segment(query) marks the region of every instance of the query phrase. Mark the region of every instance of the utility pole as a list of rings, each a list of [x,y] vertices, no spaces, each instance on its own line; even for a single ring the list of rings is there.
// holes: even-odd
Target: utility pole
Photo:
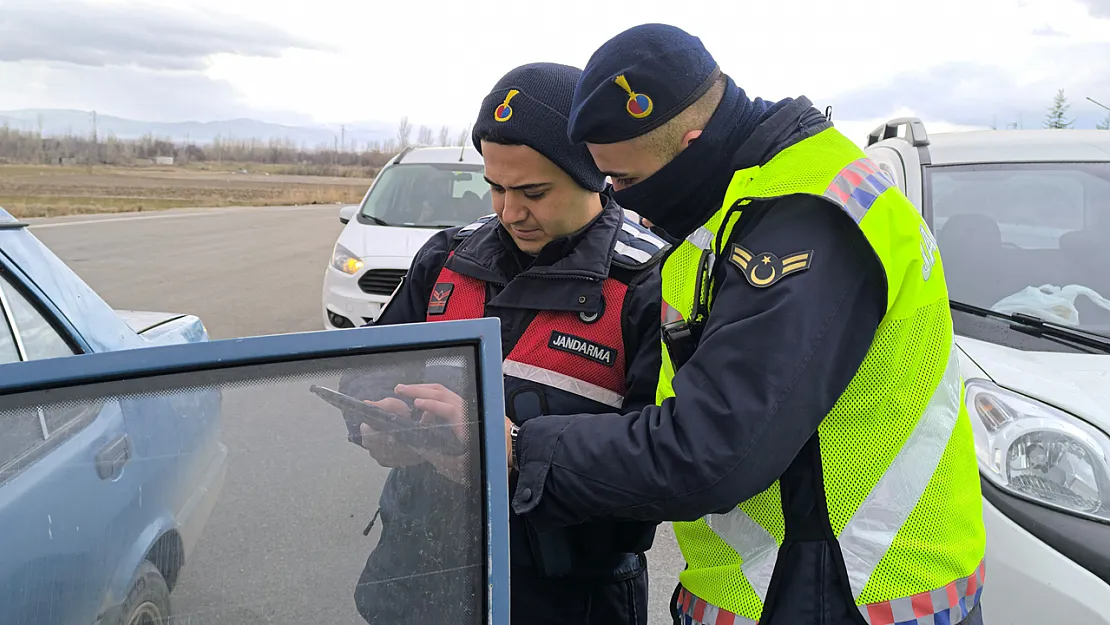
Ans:
[[[88,173],[92,174],[93,159],[98,151],[97,124],[97,115],[95,110],[91,112],[92,122],[92,141],[91,152],[87,160]]]
[[[37,124],[38,152],[39,162],[43,163],[47,162],[46,151],[46,143],[43,134],[43,116],[41,112],[36,115]]]
[[[345,125],[341,125],[341,133],[340,148],[344,150],[345,152]]]

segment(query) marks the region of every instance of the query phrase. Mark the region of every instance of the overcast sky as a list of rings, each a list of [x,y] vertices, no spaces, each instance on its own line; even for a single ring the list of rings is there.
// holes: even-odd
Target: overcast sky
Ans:
[[[415,124],[464,126],[469,123],[483,95],[504,72],[519,64],[544,60],[581,66],[605,39],[638,22],[668,22],[699,36],[724,69],[751,95],[772,99],[805,94],[822,107],[832,104],[836,123],[857,136],[888,117],[910,113],[922,116],[932,130],[1021,123],[1038,128],[1057,88],[1066,89],[1079,126],[1091,127],[1106,113],[1084,99],[1089,96],[1110,106],[1110,0],[778,0],[773,2],[674,0],[582,0],[502,2],[322,0],[0,0],[0,110],[31,108],[72,108],[152,121],[208,121],[242,116],[283,123],[348,123],[360,120],[396,120],[407,114]]]

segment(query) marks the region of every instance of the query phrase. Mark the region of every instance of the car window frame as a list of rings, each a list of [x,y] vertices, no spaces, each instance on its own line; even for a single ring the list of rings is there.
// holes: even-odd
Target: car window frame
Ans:
[[[30,281],[4,254],[0,252],[0,281],[5,281],[25,298],[31,306],[63,340],[76,356],[91,353],[89,346],[44,292]],[[20,357],[20,362],[33,362],[28,360],[25,347],[9,303],[0,288],[0,306],[3,310],[1,315],[15,338]]]
[[[13,313],[7,300],[7,296],[1,288],[0,290],[0,320],[2,320],[3,326],[0,330],[0,332],[7,332],[11,338],[13,346],[15,350],[16,360],[12,361],[0,361],[0,364],[19,363],[27,361],[25,348],[22,343],[22,339],[17,330]],[[0,273],[0,280],[4,276]]]

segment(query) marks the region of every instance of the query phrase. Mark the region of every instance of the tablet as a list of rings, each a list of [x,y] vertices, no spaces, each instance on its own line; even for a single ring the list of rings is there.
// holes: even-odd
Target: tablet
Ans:
[[[310,390],[320,398],[342,411],[355,413],[362,422],[379,432],[390,435],[400,442],[410,447],[421,448],[452,456],[462,455],[466,451],[466,447],[447,425],[430,426],[422,425],[413,419],[397,415],[340,392],[318,385],[311,385]]]

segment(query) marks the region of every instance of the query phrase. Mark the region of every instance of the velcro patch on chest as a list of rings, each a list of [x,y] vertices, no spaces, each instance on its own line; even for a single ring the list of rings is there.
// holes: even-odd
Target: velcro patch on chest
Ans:
[[[437,315],[444,314],[449,300],[454,288],[454,283],[441,282],[434,285],[427,311],[429,315]]]
[[[548,346],[553,349],[582,356],[600,364],[612,367],[616,361],[616,350],[612,348],[569,334],[557,331],[552,331]]]

